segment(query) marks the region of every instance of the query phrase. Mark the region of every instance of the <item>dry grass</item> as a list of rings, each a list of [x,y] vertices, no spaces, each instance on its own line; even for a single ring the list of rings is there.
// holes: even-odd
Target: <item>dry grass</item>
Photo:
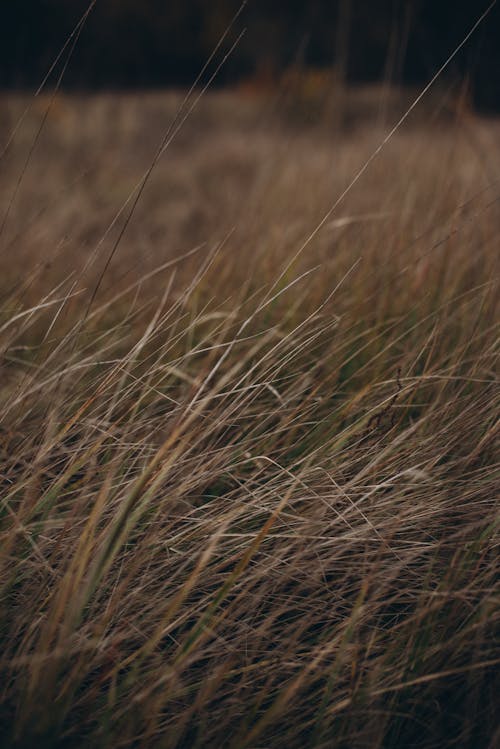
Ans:
[[[443,122],[428,112],[395,135],[319,231],[313,231],[384,135],[374,124],[333,135],[323,122],[304,128],[283,123],[272,106],[227,93],[206,96],[160,160],[93,299],[92,298],[127,211],[106,231],[148,165],[179,103],[178,95],[65,99],[53,105],[2,231],[0,334],[1,366],[1,606],[0,711],[5,747],[345,747],[496,747],[495,701],[499,661],[498,547],[498,283],[500,125],[471,118]],[[5,213],[43,112],[43,104],[30,110],[3,159],[0,200]],[[2,100],[2,143],[24,107],[22,97]]]

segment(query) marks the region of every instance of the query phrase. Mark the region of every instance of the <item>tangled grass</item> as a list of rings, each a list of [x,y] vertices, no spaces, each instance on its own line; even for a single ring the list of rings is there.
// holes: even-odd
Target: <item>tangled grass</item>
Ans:
[[[430,116],[399,131],[331,216],[328,208],[382,138],[374,127],[341,134],[284,127],[272,113],[259,119],[253,102],[226,93],[207,96],[155,170],[120,245],[112,252],[126,213],[115,214],[137,182],[157,135],[178,104],[175,96],[64,98],[54,107],[13,201],[12,190],[41,115],[32,109],[3,160],[2,202],[9,214],[2,233],[1,360],[1,506],[0,717],[5,747],[342,747],[495,747],[499,737],[494,706],[498,691],[498,381],[498,123],[472,119],[444,123]],[[4,108],[16,122],[24,102],[9,98]]]

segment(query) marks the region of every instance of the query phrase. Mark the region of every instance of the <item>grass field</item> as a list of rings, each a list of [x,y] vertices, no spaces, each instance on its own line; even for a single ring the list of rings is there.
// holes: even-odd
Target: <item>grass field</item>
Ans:
[[[241,91],[207,94],[185,120],[181,94],[42,98],[3,96],[0,106],[0,217],[1,487],[0,730],[4,747],[180,747],[369,749],[498,746],[499,641],[498,552],[498,319],[500,122],[445,110],[438,97],[423,102],[361,172],[407,104],[367,92],[350,93],[342,123],[315,116],[311,101],[265,99]],[[172,121],[172,140],[157,161],[154,156]]]

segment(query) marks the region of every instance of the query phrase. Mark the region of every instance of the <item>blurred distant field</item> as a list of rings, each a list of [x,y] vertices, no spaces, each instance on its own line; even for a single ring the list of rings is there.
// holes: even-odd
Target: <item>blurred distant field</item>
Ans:
[[[181,92],[0,98],[0,587],[0,729],[7,747],[380,747],[496,747],[500,737],[497,718],[500,617],[498,543],[498,332],[500,120],[480,118],[438,93],[425,98],[381,149],[387,134],[416,95],[370,88],[343,91],[341,112],[313,86],[279,95],[240,89],[186,97]]]
[[[414,92],[395,93],[375,87],[344,92],[341,115],[333,109],[325,113],[320,79],[317,91],[313,77],[309,85],[271,96],[249,90],[206,94],[189,114],[182,93],[75,96],[43,97],[3,96],[0,109],[0,134],[2,151],[14,131],[12,142],[2,159],[1,204],[6,217],[2,231],[2,272],[16,274],[12,250],[17,262],[58,258],[51,269],[55,279],[69,270],[75,273],[100,242],[99,254],[91,268],[99,273],[129,206],[110,230],[110,225],[141,182],[165,134],[171,129],[168,147],[155,167],[106,278],[105,286],[116,288],[117,279],[155,268],[161,262],[203,243],[206,251],[234,232],[226,246],[237,248],[247,276],[249,263],[283,261],[298,248],[411,102]],[[368,252],[379,259],[382,244],[385,259],[397,264],[398,246],[414,260],[442,235],[461,203],[473,198],[476,209],[495,196],[500,135],[500,121],[475,119],[467,112],[456,114],[444,94],[424,100],[332,216],[300,262],[304,268],[319,260],[337,264]],[[403,244],[427,232],[411,256]]]

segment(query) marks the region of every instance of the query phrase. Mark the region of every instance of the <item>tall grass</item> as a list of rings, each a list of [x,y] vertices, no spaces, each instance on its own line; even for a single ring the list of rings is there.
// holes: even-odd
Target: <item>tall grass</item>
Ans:
[[[313,133],[258,119],[254,103],[230,93],[208,95],[153,175],[129,228],[89,306],[123,216],[102,240],[104,230],[134,184],[176,97],[60,99],[10,212],[5,232],[0,316],[1,386],[1,506],[0,715],[4,747],[143,747],[492,747],[499,739],[494,708],[498,691],[498,318],[498,122],[432,122],[432,113],[392,138],[384,152],[299,256],[295,252],[380,140],[380,133],[363,128],[339,137],[319,126]],[[4,206],[37,116],[34,112],[4,160]],[[21,103],[12,98],[4,104],[14,119]]]

